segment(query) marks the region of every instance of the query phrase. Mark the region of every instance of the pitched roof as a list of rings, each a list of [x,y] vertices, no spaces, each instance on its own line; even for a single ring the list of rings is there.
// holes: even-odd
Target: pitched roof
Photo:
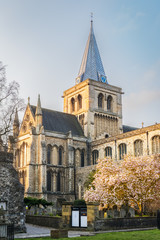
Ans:
[[[121,126],[123,127],[123,133],[129,132],[132,131],[139,129],[138,128],[125,125]]]
[[[77,119],[74,115],[56,111],[43,108],[42,109],[42,118],[44,129],[45,130],[57,132],[62,133],[66,133],[70,131],[71,131],[74,136],[84,136],[84,134],[80,124]],[[31,107],[31,109],[35,117],[36,110],[36,106],[30,105]]]
[[[93,29],[93,23],[91,20],[91,26],[89,35],[85,50],[80,68],[78,76],[76,79],[77,84],[78,83],[83,81],[89,78],[90,79],[98,81],[101,81],[101,78],[102,76],[106,78],[103,66],[98,48],[95,37]]]

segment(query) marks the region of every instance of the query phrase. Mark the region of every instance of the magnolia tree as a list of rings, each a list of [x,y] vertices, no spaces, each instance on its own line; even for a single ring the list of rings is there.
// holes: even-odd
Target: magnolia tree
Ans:
[[[7,143],[8,135],[11,134],[12,130],[13,130],[12,127],[14,116],[16,109],[18,110],[16,111],[22,110],[24,106],[23,100],[19,97],[19,85],[17,82],[13,81],[8,84],[7,82],[5,70],[5,66],[0,61],[0,145],[5,144]]]
[[[115,161],[108,159],[99,160],[97,166],[95,177],[91,187],[85,192],[84,197],[85,201],[97,201],[101,204],[105,205],[105,207],[111,208],[116,205],[119,209],[123,206],[129,206],[139,211],[141,215],[146,205],[153,204],[158,202],[160,197],[160,155],[156,155],[154,156],[144,156],[136,158],[132,156],[126,156],[123,161]]]

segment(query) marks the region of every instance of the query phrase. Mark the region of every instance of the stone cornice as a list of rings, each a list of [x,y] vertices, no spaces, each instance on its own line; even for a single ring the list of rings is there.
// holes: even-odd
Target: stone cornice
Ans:
[[[105,138],[98,140],[92,141],[91,145],[92,147],[96,145],[100,145],[106,143],[112,142],[113,141],[122,139],[131,137],[142,134],[152,131],[157,130],[159,129],[160,131],[160,124],[156,124],[154,125],[142,128],[128,132],[117,135],[112,137],[106,138]]]

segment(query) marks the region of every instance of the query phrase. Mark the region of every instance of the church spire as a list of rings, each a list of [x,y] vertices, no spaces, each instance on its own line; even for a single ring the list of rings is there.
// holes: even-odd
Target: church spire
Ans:
[[[19,132],[19,121],[17,107],[16,109],[15,116],[13,124],[13,136],[16,137],[18,136]]]
[[[76,79],[76,83],[82,82],[83,81],[89,78],[90,79],[103,82],[107,82],[107,81],[104,70],[100,55],[96,41],[93,29],[93,24],[92,15],[91,18],[91,24],[90,31],[84,54],[82,60],[78,76]]]
[[[40,98],[40,94],[39,93],[38,98],[36,110],[35,116],[36,124],[37,125],[42,126],[42,111]]]

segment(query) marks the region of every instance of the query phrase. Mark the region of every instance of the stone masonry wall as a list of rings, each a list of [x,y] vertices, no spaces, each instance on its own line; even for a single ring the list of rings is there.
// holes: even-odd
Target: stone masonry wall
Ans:
[[[6,203],[6,209],[4,212],[5,221],[8,223],[14,223],[16,233],[17,232],[25,232],[26,230],[25,225],[25,221],[24,200],[24,189],[22,185],[20,184],[17,173],[13,166],[13,155],[5,152],[0,152],[0,203]]]

